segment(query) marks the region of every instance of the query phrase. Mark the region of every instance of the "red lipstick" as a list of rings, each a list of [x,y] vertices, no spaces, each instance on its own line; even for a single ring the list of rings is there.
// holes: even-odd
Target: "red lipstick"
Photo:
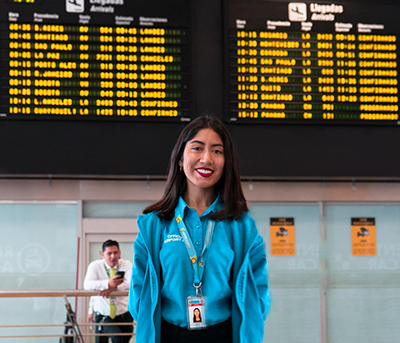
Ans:
[[[200,176],[207,178],[211,176],[212,176],[213,172],[213,170],[206,168],[199,168],[195,170],[199,173]]]

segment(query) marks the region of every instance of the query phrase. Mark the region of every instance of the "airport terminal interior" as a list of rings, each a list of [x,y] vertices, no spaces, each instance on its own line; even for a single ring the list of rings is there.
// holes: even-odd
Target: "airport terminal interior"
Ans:
[[[397,321],[400,304],[400,141],[398,99],[398,50],[400,4],[395,0],[374,1],[348,0],[344,1],[230,0],[152,0],[131,2],[127,0],[0,0],[0,145],[0,278],[0,342],[34,343],[67,342],[63,336],[67,318],[66,301],[71,305],[85,343],[94,343],[93,330],[86,322],[90,296],[63,296],[58,292],[82,290],[88,263],[100,258],[101,244],[108,239],[119,241],[123,259],[133,261],[133,244],[139,231],[137,221],[144,208],[160,199],[164,192],[171,152],[182,129],[196,117],[206,114],[216,116],[227,126],[238,153],[244,194],[266,248],[272,305],[265,323],[263,343],[394,343],[400,335]],[[23,295],[35,291],[57,292],[58,296]]]

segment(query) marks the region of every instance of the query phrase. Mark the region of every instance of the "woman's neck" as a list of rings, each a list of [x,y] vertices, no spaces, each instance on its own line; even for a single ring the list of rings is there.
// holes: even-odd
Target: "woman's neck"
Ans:
[[[206,189],[208,190],[201,191],[197,191],[195,192],[187,190],[183,197],[188,206],[196,210],[197,212],[200,217],[215,200],[217,196],[213,189]]]

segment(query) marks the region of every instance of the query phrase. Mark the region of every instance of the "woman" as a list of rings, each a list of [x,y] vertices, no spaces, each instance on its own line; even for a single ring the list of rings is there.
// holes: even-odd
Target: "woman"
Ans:
[[[214,117],[203,116],[195,119],[183,129],[171,154],[169,172],[164,195],[158,202],[146,208],[138,219],[139,233],[134,246],[134,260],[128,309],[137,322],[137,341],[158,343],[181,342],[256,343],[262,340],[265,320],[270,304],[270,298],[267,279],[267,265],[263,242],[256,229],[254,222],[249,216],[248,209],[241,186],[238,159],[229,133],[220,120]],[[208,329],[200,330],[188,330],[188,307],[190,303],[206,303],[202,314]]]
[[[193,322],[202,322],[201,313],[199,309],[197,308],[196,307],[193,311]]]

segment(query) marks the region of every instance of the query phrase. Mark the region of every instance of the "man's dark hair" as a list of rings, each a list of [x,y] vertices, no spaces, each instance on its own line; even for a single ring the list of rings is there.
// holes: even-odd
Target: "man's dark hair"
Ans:
[[[113,240],[108,240],[104,242],[102,246],[102,252],[105,252],[106,248],[109,247],[113,246],[117,246],[118,250],[119,249],[119,245],[117,241]]]

